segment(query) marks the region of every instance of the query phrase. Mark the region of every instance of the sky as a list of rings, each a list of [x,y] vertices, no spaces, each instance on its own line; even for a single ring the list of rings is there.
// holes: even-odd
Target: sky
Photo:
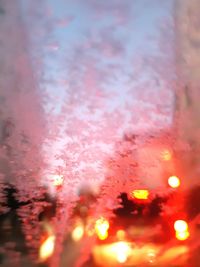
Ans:
[[[34,1],[20,0],[23,16],[23,20],[27,28],[33,63],[41,92],[44,96],[44,106],[50,134],[46,137],[44,148],[49,167],[54,173],[56,168],[65,166],[67,161],[69,165],[66,171],[66,175],[74,173],[74,177],[80,176],[83,180],[86,174],[92,179],[97,176],[100,181],[105,177],[104,162],[115,150],[116,143],[123,137],[124,133],[149,133],[167,129],[173,124],[173,106],[174,102],[173,85],[175,77],[173,67],[173,0],[168,1],[148,0],[123,1],[117,0],[106,1],[92,0],[56,0]]]
[[[127,88],[127,84],[130,80],[131,76],[137,69],[139,64],[143,64],[145,57],[153,56],[163,52],[159,46],[160,24],[166,22],[173,7],[173,1],[167,1],[163,4],[155,0],[151,1],[146,0],[138,1],[118,1],[118,0],[106,2],[95,0],[78,1],[50,0],[45,0],[40,6],[41,10],[38,13],[38,21],[31,21],[33,29],[35,27],[35,32],[30,31],[31,40],[37,49],[35,56],[37,56],[37,52],[43,53],[44,68],[42,73],[47,81],[45,85],[50,90],[52,94],[63,96],[63,91],[67,91],[67,87],[64,83],[69,81],[69,73],[73,63],[73,67],[77,69],[85,66],[92,61],[97,65],[93,69],[103,75],[102,70],[107,74],[100,82],[104,84],[103,87],[108,91],[115,91],[119,96],[120,102],[129,98],[126,92]],[[34,16],[30,16],[27,11],[32,12],[30,1],[20,1],[23,3],[25,20],[33,20]],[[149,78],[150,71],[144,67],[136,79]],[[158,90],[158,86],[154,86],[154,90]],[[56,108],[58,108],[58,103],[55,104]],[[131,82],[134,82],[133,77]]]

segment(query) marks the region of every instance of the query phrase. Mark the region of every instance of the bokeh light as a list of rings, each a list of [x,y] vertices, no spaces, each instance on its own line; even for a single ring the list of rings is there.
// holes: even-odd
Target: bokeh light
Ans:
[[[76,242],[80,241],[82,238],[84,234],[84,227],[81,225],[77,225],[79,226],[76,226],[72,232],[71,237],[72,235],[72,239]]]
[[[53,185],[56,187],[62,186],[64,179],[63,175],[54,175],[53,178]]]
[[[149,191],[147,190],[141,189],[143,190],[134,190],[131,194],[132,197],[138,199],[143,200],[147,200],[149,196]]]
[[[173,188],[178,188],[180,185],[180,179],[176,176],[171,176],[170,178],[169,176],[168,182],[169,186]]]
[[[176,238],[181,241],[183,241],[189,238],[190,234],[188,231],[183,231],[181,232],[177,231],[176,234]]]
[[[188,230],[188,225],[186,221],[182,220],[177,220],[176,222],[175,220],[174,227],[175,231],[179,232],[183,232]]]
[[[109,223],[106,219],[102,217],[103,218],[98,219],[95,224],[95,230],[97,235],[100,240],[105,240],[108,236]]]
[[[55,241],[55,236],[53,235],[49,236],[41,245],[39,251],[39,258],[41,261],[45,261],[46,260],[52,255],[54,251]]]
[[[119,263],[125,263],[127,260],[131,252],[131,249],[129,245],[125,242],[119,242],[113,245],[114,251],[116,255],[116,258]]]
[[[188,225],[186,221],[182,220],[177,220],[176,222],[175,220],[174,226],[175,232],[176,230],[176,238],[181,241],[183,241],[187,239],[189,239],[187,238],[191,235],[190,234],[188,230]]]
[[[166,161],[170,161],[172,159],[172,155],[170,151],[167,149],[166,149],[162,151],[161,155],[163,160]]]
[[[116,235],[118,240],[123,240],[125,238],[126,234],[127,233],[123,230],[121,229],[117,231]]]

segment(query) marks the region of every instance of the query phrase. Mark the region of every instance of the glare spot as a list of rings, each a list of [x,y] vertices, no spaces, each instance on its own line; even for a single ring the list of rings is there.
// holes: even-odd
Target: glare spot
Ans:
[[[187,222],[186,222],[183,220],[178,220],[176,221],[175,221],[174,225],[174,229],[178,232],[183,232],[188,230],[188,226]]]
[[[170,178],[169,176],[168,182],[169,186],[173,188],[178,188],[180,185],[180,179],[176,176],[171,176]]]
[[[117,261],[120,263],[125,263],[127,260],[127,255],[123,252],[120,251],[117,255]]]
[[[75,228],[72,232],[72,239],[76,242],[82,239],[82,238],[84,234],[84,229],[82,225],[79,225],[76,227]]]
[[[97,220],[95,224],[95,230],[97,235],[100,240],[105,240],[108,236],[109,223],[106,219],[102,218],[101,218]]]
[[[174,224],[174,228],[176,232],[176,238],[179,240],[186,240],[190,235],[190,234],[188,230],[188,225],[186,221],[182,220],[177,220]]]
[[[191,234],[187,231],[179,232],[178,230],[176,233],[176,238],[181,241],[183,241],[187,239],[188,239],[188,238],[190,235]]]
[[[142,189],[144,190],[135,190],[131,193],[132,197],[138,199],[143,200],[147,200],[149,196],[149,191],[147,190]]]
[[[113,247],[114,251],[116,255],[116,258],[119,263],[124,263],[128,260],[127,259],[131,252],[131,249],[129,245],[125,242],[119,242],[113,245]]]
[[[64,179],[63,175],[54,175],[53,178],[53,185],[57,187],[62,185],[64,180]]]
[[[39,257],[41,261],[45,261],[46,260],[52,255],[54,251],[55,241],[55,236],[53,235],[49,236],[41,245],[39,251]]]
[[[150,250],[147,255],[148,257],[148,262],[150,263],[154,263],[155,261],[156,255],[155,251],[151,250]]]

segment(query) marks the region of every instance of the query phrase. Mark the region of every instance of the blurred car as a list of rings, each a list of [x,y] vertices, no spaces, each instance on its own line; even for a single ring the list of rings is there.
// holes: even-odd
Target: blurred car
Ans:
[[[138,137],[134,135],[125,135],[121,147],[118,145],[118,149],[111,162],[118,166],[114,175],[119,180],[124,177],[119,176],[118,169],[126,169],[130,167],[134,170],[134,174],[140,181],[143,186],[137,188],[132,179],[127,178],[127,182],[128,186],[124,187],[122,182],[121,189],[127,189],[118,196],[122,206],[112,211],[116,216],[113,218],[99,218],[98,223],[97,240],[96,244],[92,247],[92,257],[84,266],[88,267],[93,266],[107,267],[111,266],[165,266],[176,267],[180,266],[189,267],[188,263],[193,256],[193,250],[198,249],[199,245],[193,245],[194,241],[197,237],[197,227],[193,223],[191,215],[195,213],[194,217],[199,214],[198,196],[197,187],[186,188],[184,185],[184,179],[179,178],[180,172],[177,156],[181,152],[173,151],[172,146],[173,141],[168,133],[160,133],[150,136]],[[104,188],[108,188],[110,181],[105,181]],[[111,182],[111,189],[117,184]],[[110,198],[114,197],[110,191]],[[191,200],[196,198],[196,203]],[[192,267],[197,265],[193,263]]]
[[[156,196],[150,200],[129,200],[126,193],[122,193],[120,197],[122,201],[122,207],[114,211],[117,216],[110,223],[110,227],[108,231],[108,237],[104,240],[98,240],[97,244],[93,247],[92,254],[94,265],[103,267],[106,266],[158,266],[186,266],[189,256],[188,236],[182,236],[182,240],[178,240],[176,236],[176,232],[174,228],[174,219],[164,215],[162,211],[162,205],[167,202],[167,197],[163,198]]]

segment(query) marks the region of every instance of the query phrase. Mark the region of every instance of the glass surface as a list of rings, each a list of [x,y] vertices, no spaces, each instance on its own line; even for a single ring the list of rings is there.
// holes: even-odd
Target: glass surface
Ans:
[[[200,40],[198,8],[200,4],[198,0],[170,0],[166,1],[150,0],[42,0],[1,0],[0,5],[0,265],[4,267],[16,266],[25,267],[109,267],[126,266],[199,267],[200,244],[199,240],[200,232],[199,129],[199,85],[200,75],[199,44]]]

